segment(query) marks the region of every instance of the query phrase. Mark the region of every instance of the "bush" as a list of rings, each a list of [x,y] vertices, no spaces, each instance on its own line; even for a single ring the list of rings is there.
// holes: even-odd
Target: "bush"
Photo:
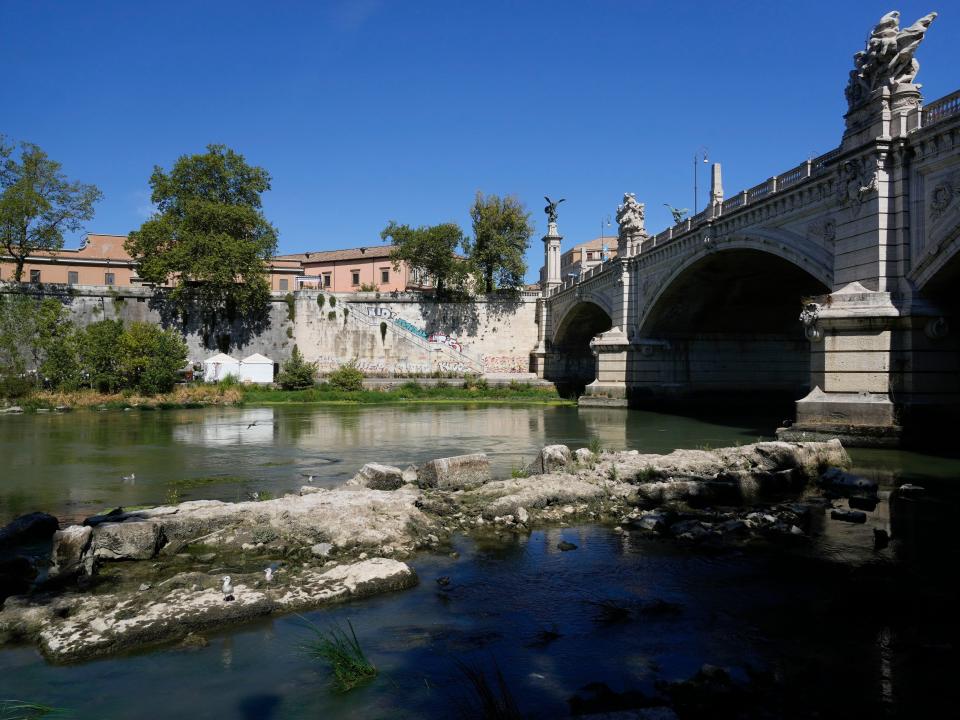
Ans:
[[[328,312],[328,321],[332,321],[336,320],[336,312],[332,310]],[[331,297],[331,305],[332,303],[333,297],[332,299]]]
[[[176,382],[187,358],[187,347],[182,338],[172,330],[163,330],[152,324],[141,322],[134,322],[121,335],[119,341],[121,355],[120,370],[124,385],[147,395],[170,391]]]
[[[296,313],[296,303],[295,296],[291,293],[287,293],[284,298],[284,300],[287,306],[287,313],[288,321],[293,322],[295,321]]]
[[[17,373],[0,370],[0,398],[8,398],[12,399],[22,397],[28,394],[33,389],[34,384],[30,376]]]
[[[90,324],[81,334],[79,342],[80,364],[88,385],[102,392],[114,392],[121,387],[123,379],[121,375],[121,350],[120,339],[123,333],[123,323],[119,320],[104,320]]]
[[[282,389],[287,390],[303,389],[314,386],[317,369],[317,363],[306,362],[296,345],[294,345],[290,360],[284,363],[276,380]]]
[[[325,302],[325,297],[322,293],[318,295],[317,300],[318,307],[322,310],[324,306]]]
[[[330,307],[333,308],[337,305],[336,300],[337,300],[335,296],[331,295],[330,300]]]
[[[330,384],[337,389],[348,392],[359,391],[363,389],[363,374],[357,367],[355,361],[342,365],[329,375],[327,379]]]

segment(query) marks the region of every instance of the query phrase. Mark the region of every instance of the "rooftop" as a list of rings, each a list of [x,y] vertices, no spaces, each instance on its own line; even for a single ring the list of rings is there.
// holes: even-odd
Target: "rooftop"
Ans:
[[[301,262],[316,263],[373,258],[388,258],[392,249],[392,245],[378,245],[373,246],[348,249],[310,252],[279,255],[274,259],[285,260],[295,260]]]

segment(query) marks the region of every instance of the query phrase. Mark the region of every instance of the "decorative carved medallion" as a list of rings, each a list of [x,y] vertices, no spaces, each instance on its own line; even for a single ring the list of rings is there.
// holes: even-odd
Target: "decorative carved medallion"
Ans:
[[[960,173],[955,173],[943,179],[933,187],[929,197],[930,219],[933,221],[938,220],[947,210],[953,202],[955,196],[960,195]]]

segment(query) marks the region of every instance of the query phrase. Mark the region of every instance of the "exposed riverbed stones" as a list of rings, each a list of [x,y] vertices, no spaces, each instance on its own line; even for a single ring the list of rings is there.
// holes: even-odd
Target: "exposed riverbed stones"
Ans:
[[[418,582],[415,573],[404,563],[385,558],[374,558],[322,571],[310,569],[302,571],[284,585],[262,589],[234,578],[234,601],[226,603],[214,577],[208,578],[207,586],[200,589],[147,587],[136,594],[71,595],[63,597],[55,606],[45,607],[27,602],[14,603],[0,614],[0,632],[16,623],[21,635],[35,636],[42,651],[51,661],[66,662],[109,654],[126,649],[161,642],[175,641],[210,628],[277,612],[299,612],[338,602],[411,587]]]
[[[848,466],[849,460],[838,441],[815,443],[770,442],[715,450],[678,450],[663,456],[636,452],[571,453],[565,446],[551,446],[539,454],[540,475],[491,480],[489,461],[482,453],[433,460],[416,469],[416,484],[407,482],[412,474],[389,465],[367,464],[345,487],[326,489],[305,486],[300,493],[271,500],[231,503],[203,500],[128,512],[114,511],[87,525],[66,528],[55,535],[53,565],[62,573],[94,570],[99,563],[112,579],[110,594],[91,595],[72,591],[59,597],[9,599],[0,615],[0,637],[38,637],[44,652],[54,659],[79,659],[141,644],[179,639],[188,633],[266,613],[296,610],[406,585],[412,572],[400,560],[423,548],[445,551],[452,532],[524,532],[538,524],[610,520],[624,528],[695,542],[757,535],[804,536],[810,515],[804,504],[787,501],[768,510],[700,510],[704,503],[752,504],[766,495],[779,496],[814,480],[829,466]],[[284,560],[285,568],[268,587],[263,581],[263,561],[258,556]],[[224,603],[218,585],[222,574],[233,576],[236,602]],[[371,483],[396,489],[375,489]],[[121,565],[116,560],[140,561]]]

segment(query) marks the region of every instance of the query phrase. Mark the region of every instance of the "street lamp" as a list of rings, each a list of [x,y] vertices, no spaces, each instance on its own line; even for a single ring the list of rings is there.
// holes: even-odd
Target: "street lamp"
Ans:
[[[698,166],[702,160],[703,165],[708,163],[708,150],[705,146],[701,146],[693,156],[693,170],[694,192],[694,204],[693,215],[696,215],[698,211]]]
[[[605,242],[605,234],[604,236],[605,227],[611,227],[611,218],[609,214],[601,219],[601,262],[605,262],[607,249]]]

